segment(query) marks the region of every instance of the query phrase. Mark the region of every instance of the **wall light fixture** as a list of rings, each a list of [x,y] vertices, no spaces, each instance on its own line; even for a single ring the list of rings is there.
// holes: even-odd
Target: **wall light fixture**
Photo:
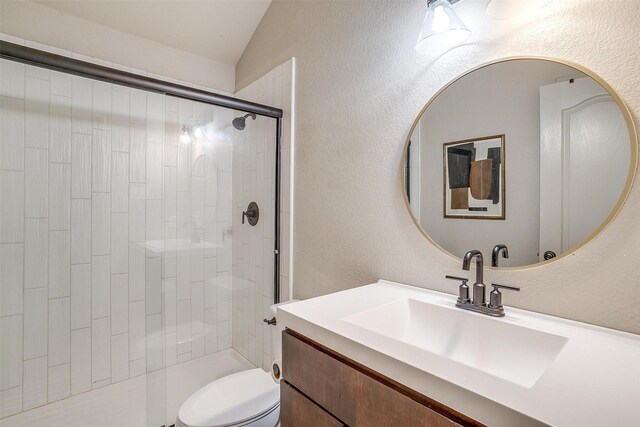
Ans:
[[[416,49],[420,52],[427,52],[432,43],[449,47],[453,47],[464,42],[470,36],[471,32],[457,15],[450,5],[460,0],[426,0],[427,9],[418,40],[416,44]]]

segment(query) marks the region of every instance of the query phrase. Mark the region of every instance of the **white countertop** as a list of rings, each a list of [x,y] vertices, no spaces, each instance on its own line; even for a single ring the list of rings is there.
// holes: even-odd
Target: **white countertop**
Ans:
[[[292,329],[438,401],[488,425],[508,425],[607,426],[623,427],[640,425],[640,336],[513,308],[505,306],[505,318],[491,318],[496,322],[505,322],[568,338],[567,342],[534,386],[527,387],[484,373],[469,375],[469,369],[451,369],[451,364],[430,363],[436,359],[418,360],[401,346],[390,345],[390,339],[340,319],[384,304],[409,298],[447,307],[454,307],[456,298],[451,295],[381,280],[376,283],[279,307],[277,316],[279,324]],[[486,316],[481,314],[466,312],[470,316]],[[491,334],[491,329],[487,327],[486,334]]]

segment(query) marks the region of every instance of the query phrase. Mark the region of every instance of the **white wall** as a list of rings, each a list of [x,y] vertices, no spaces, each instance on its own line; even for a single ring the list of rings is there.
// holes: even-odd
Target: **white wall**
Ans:
[[[124,66],[221,91],[233,94],[235,85],[234,66],[215,61],[170,47],[98,24],[72,15],[66,14],[46,6],[28,1],[1,1],[0,6],[0,32],[49,46],[66,50],[91,57],[95,57]],[[189,31],[189,29],[168,28],[167,31]]]
[[[262,319],[273,317],[270,308],[274,301],[274,259],[273,255],[275,184],[275,120],[259,116],[256,121],[247,118],[247,126],[244,131],[236,133],[233,157],[233,193],[234,215],[232,219],[234,228],[232,317],[233,331],[233,347],[255,365],[270,372],[273,358],[270,338],[274,328],[264,323]],[[292,214],[290,201],[292,136],[293,98],[295,83],[295,59],[291,58],[236,94],[240,98],[283,109],[283,128],[281,140],[281,176],[280,289],[281,301],[290,300],[290,219]],[[260,218],[255,227],[241,223],[240,214],[251,201],[256,201],[260,210]]]
[[[606,79],[630,107],[637,126],[640,107],[640,85],[637,29],[640,15],[636,0],[605,2],[597,0],[557,0],[530,17],[499,21],[486,17],[484,0],[466,0],[453,5],[474,33],[465,45],[434,59],[418,55],[413,49],[424,14],[424,1],[339,2],[273,2],[236,67],[237,87],[241,88],[292,56],[297,58],[297,80],[294,247],[293,285],[295,297],[306,298],[370,283],[381,277],[455,294],[455,286],[442,276],[461,272],[461,262],[433,247],[416,229],[403,203],[400,175],[403,144],[416,115],[437,90],[461,73],[488,61],[514,55],[546,55],[580,63]],[[640,260],[640,188],[636,185],[618,217],[600,236],[572,256],[542,267],[512,271],[485,271],[485,280],[520,285],[523,292],[505,297],[505,304],[624,330],[640,333],[640,283],[637,266]]]
[[[509,259],[500,259],[500,266],[520,266],[538,263],[539,230],[540,134],[540,111],[539,86],[554,83],[559,78],[581,75],[579,71],[557,63],[536,61],[512,61],[478,70],[451,85],[433,102],[420,121],[420,129],[422,186],[420,222],[431,238],[448,251],[460,258],[470,249],[478,249],[485,254],[485,265],[491,265],[491,250],[495,244],[504,243],[509,247]],[[442,190],[443,162],[442,144],[453,141],[494,135],[505,134],[506,220],[477,220],[442,218],[443,196]]]

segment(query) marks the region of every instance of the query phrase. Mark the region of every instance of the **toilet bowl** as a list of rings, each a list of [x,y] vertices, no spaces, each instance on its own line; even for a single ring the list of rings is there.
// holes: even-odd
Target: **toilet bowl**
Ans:
[[[261,367],[239,372],[217,379],[198,390],[187,399],[180,407],[175,427],[233,427],[239,426],[266,427],[273,427],[279,425],[280,401],[279,385],[270,372],[265,372]],[[281,354],[281,340],[282,326],[271,327],[272,339],[272,353],[275,360],[280,360]],[[271,306],[272,313],[275,315],[278,306],[295,302],[291,301]],[[277,366],[278,378],[282,367]]]
[[[273,427],[277,424],[279,417],[279,385],[272,379],[270,374],[259,368],[239,372],[219,379],[200,389],[185,401],[179,411],[175,427],[247,426]]]

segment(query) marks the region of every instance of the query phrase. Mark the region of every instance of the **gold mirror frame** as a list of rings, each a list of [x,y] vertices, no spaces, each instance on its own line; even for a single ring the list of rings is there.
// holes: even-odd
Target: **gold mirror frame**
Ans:
[[[615,101],[623,116],[626,123],[630,139],[630,150],[631,162],[624,188],[615,206],[599,227],[583,241],[578,245],[549,260],[523,266],[511,267],[498,267],[484,266],[492,270],[526,270],[540,267],[554,263],[574,253],[589,243],[605,229],[617,216],[628,197],[634,182],[638,166],[638,135],[630,111],[622,99],[605,80],[589,69],[581,65],[572,62],[549,57],[537,56],[514,56],[482,64],[467,71],[450,81],[435,93],[420,111],[413,123],[405,142],[400,167],[400,183],[406,209],[415,225],[422,234],[428,241],[445,254],[457,261],[462,260],[452,254],[432,239],[419,223],[412,211],[406,190],[405,176],[404,171],[410,139],[421,118],[433,102],[448,88],[453,84],[468,75],[482,68],[506,62],[521,60],[541,60],[566,65],[584,73],[603,87]]]

